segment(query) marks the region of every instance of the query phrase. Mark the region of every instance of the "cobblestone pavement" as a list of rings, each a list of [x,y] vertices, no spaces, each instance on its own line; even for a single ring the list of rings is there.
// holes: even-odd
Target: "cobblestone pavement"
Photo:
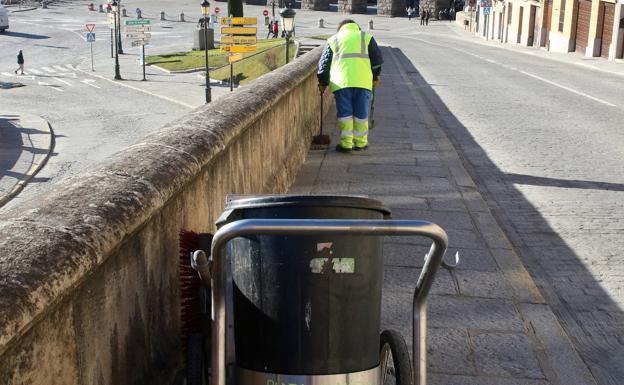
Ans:
[[[432,87],[431,95],[438,95],[433,106],[466,162],[467,167],[487,202],[574,345],[599,384],[624,384],[624,318],[623,250],[624,241],[624,177],[621,171],[624,160],[624,134],[619,123],[624,117],[624,90],[621,86],[621,77],[614,74],[601,73],[575,65],[472,43],[457,44],[454,30],[440,27],[435,33],[406,37],[413,43],[405,49],[419,72]],[[456,72],[456,68],[471,68],[467,73]]]
[[[426,93],[429,86],[417,75],[409,60],[398,49],[384,48],[385,63],[382,86],[377,90],[375,114],[376,127],[370,134],[371,148],[364,153],[340,154],[332,148],[326,151],[311,151],[304,167],[290,193],[364,194],[380,200],[390,207],[395,219],[422,219],[438,223],[448,232],[450,241],[449,256],[459,251],[461,258],[460,267],[453,271],[440,270],[429,301],[428,363],[430,384],[518,385],[557,384],[593,384],[593,379],[567,338],[549,307],[544,301],[511,245],[497,224],[446,135]],[[386,240],[384,248],[385,268],[382,327],[398,329],[409,340],[411,336],[411,314],[412,293],[429,241],[418,239],[399,237]],[[324,122],[328,130],[334,132],[333,143],[337,144],[334,111],[330,111]]]

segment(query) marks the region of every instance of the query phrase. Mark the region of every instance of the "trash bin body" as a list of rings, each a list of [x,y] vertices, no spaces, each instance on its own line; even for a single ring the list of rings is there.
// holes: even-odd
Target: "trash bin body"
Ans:
[[[231,240],[226,247],[227,258],[231,261],[234,330],[237,365],[241,368],[268,373],[297,374],[325,374],[348,373],[371,369],[379,365],[379,341],[381,292],[383,276],[382,239],[378,237],[360,236],[325,237],[319,236],[249,236]],[[231,200],[217,223],[219,227],[236,220],[253,218],[278,219],[387,219],[390,213],[379,201],[360,197],[320,196],[266,196]]]

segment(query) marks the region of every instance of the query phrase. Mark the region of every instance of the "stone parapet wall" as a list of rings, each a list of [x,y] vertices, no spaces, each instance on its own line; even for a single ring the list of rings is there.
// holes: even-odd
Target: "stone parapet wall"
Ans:
[[[172,384],[181,367],[178,268],[178,232],[183,229],[204,232],[215,231],[214,222],[222,211],[227,194],[285,193],[306,156],[312,134],[319,128],[319,98],[315,73],[321,49],[317,48],[303,57],[208,105],[197,109],[117,154],[106,163],[90,171],[59,182],[44,196],[22,203],[0,219],[0,378],[3,384],[92,385]]]

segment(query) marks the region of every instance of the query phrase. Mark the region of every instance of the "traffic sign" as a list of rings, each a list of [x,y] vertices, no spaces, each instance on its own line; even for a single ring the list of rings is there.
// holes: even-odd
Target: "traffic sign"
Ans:
[[[143,25],[150,25],[151,23],[152,22],[148,19],[131,19],[129,20],[124,20],[124,25],[128,26]]]
[[[111,27],[112,29],[115,22],[115,18],[114,14],[110,13],[107,16],[107,21],[110,26],[111,24]]]
[[[221,44],[256,44],[258,39],[254,36],[224,36],[222,37],[221,38]]]
[[[257,24],[257,18],[253,17],[233,17],[231,18],[222,18],[221,20],[221,24],[224,25],[253,25]]]
[[[149,25],[139,25],[135,26],[125,26],[125,31],[128,32],[150,32],[151,30],[151,26]]]
[[[86,35],[86,41],[89,42],[95,42],[96,40],[96,36],[94,32],[88,32]]]
[[[131,41],[131,46],[136,47],[136,46],[140,46],[149,44],[149,40],[145,39],[147,40],[135,40]]]
[[[151,38],[151,33],[126,33],[125,36],[126,38],[133,39],[147,39]]]
[[[223,45],[220,47],[222,52],[239,53],[245,53],[256,52],[256,47],[255,45],[241,46],[236,45],[230,46]]]
[[[256,27],[222,27],[221,30],[221,34],[243,35],[254,35],[258,32]]]
[[[484,7],[483,10],[483,14],[486,15],[490,15],[491,11],[491,7]]]
[[[266,8],[265,11],[264,9],[262,13],[263,15],[264,16],[268,16],[269,14],[269,12]]]
[[[228,62],[231,63],[241,60],[243,57],[243,55],[239,53],[235,53],[228,55]]]
[[[86,28],[88,32],[92,32],[95,27],[95,24],[89,23],[90,24],[86,24]]]
[[[220,9],[219,7],[215,7],[214,12],[216,13],[214,14],[218,14],[220,13]]]

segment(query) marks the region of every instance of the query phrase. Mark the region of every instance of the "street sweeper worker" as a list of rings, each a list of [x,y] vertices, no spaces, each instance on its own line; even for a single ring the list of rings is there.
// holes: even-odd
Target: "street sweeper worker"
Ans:
[[[374,38],[368,33],[361,30],[357,23],[349,18],[339,24],[337,33],[329,38],[319,62],[317,75],[319,83],[319,89],[322,94],[329,84],[335,96],[338,126],[341,132],[341,141],[336,147],[336,151],[347,152],[365,150],[368,146],[368,117],[373,87],[378,85],[383,60],[381,52]]]

